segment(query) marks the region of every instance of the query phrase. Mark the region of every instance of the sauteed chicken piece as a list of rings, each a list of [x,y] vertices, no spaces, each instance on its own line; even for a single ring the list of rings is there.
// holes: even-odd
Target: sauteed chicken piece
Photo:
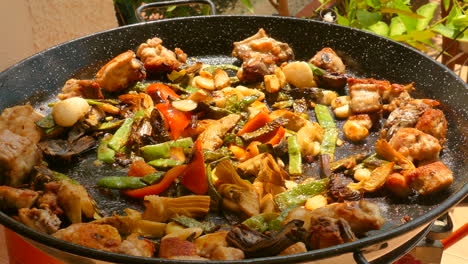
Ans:
[[[351,111],[355,114],[366,113],[372,113],[380,111],[382,106],[380,102],[379,88],[376,84],[366,83],[358,83],[360,82],[355,83],[354,81],[348,79],[348,82],[350,94],[350,102],[349,106]]]
[[[8,186],[0,186],[0,208],[5,209],[12,209],[31,208],[39,196],[39,193],[35,191],[27,189],[19,189]]]
[[[12,186],[19,186],[27,179],[33,167],[41,161],[42,156],[36,144],[29,139],[29,137],[19,135],[14,133],[7,129],[0,130],[0,183]]]
[[[242,69],[237,73],[240,80],[248,82],[260,81],[263,80],[263,76],[273,74],[275,73],[276,65],[278,65],[294,58],[294,55],[292,50],[288,44],[277,41],[274,39],[269,37],[263,29],[260,29],[256,34],[242,41],[234,43],[234,49],[231,55],[243,60]]]
[[[86,190],[83,186],[63,179],[60,183],[60,186],[57,192],[57,200],[59,204],[64,210],[69,220],[73,223],[78,223],[82,222],[82,215],[88,218],[92,218],[95,214],[95,206],[94,202]]]
[[[235,114],[231,114],[218,120],[210,125],[200,134],[199,138],[202,142],[202,148],[208,150],[214,150],[221,146],[223,142],[223,138],[225,134],[235,126],[241,117]]]
[[[26,208],[22,208],[18,210],[18,215],[21,222],[30,227],[38,231],[50,234],[57,232],[59,229],[61,224],[61,220],[53,213],[48,209]]]
[[[90,223],[78,223],[70,225],[66,228],[61,229],[53,234],[54,237],[70,242],[89,247],[102,250],[109,251],[116,251],[122,241],[121,237],[116,228],[109,225],[102,225]]]
[[[452,184],[453,180],[453,176],[451,170],[445,165],[442,162],[438,161],[417,168],[410,171],[405,175],[408,179],[410,186],[419,193],[423,195],[429,195],[436,192],[446,189]]]
[[[146,239],[141,239],[138,234],[134,233],[133,233],[126,238],[115,251],[117,253],[121,253],[134,256],[149,257],[154,257],[154,250],[155,252],[154,244],[150,241]]]
[[[389,142],[393,148],[411,161],[417,161],[425,163],[432,162],[438,160],[440,150],[442,148],[439,142],[436,138],[417,129],[413,128],[402,128],[397,131],[394,135]]]
[[[180,49],[176,47],[175,52],[168,49],[162,45],[162,40],[156,37],[155,38],[149,39],[144,43],[140,45],[137,51],[137,56],[141,59],[144,64],[144,66],[148,73],[161,72],[176,70],[180,67],[182,63],[186,63],[187,55]]]
[[[342,74],[345,73],[346,67],[343,62],[341,58],[337,55],[333,49],[326,47],[328,48],[324,48],[320,51],[312,58],[311,58],[309,62],[320,68],[324,69],[330,72]]]
[[[100,87],[104,88],[107,92],[117,92],[122,90],[126,88],[130,85],[138,81],[140,81],[146,78],[146,73],[142,63],[136,57],[134,52],[129,50],[129,51],[123,53],[114,58],[105,65],[97,72],[96,76],[96,80]]]
[[[237,248],[229,247],[226,237],[229,231],[219,231],[214,233],[208,234],[200,237],[195,240],[195,245],[197,250],[197,254],[203,257],[205,257],[211,260],[240,260],[245,258],[243,251]]]
[[[447,128],[447,121],[443,112],[438,109],[434,109],[430,108],[430,109],[425,110],[423,114],[419,118],[415,128],[423,132],[433,136],[438,139],[442,146],[446,140]]]
[[[59,99],[62,100],[74,97],[79,97],[93,99],[103,99],[104,97],[101,91],[101,88],[97,82],[93,80],[85,80],[69,79],[65,84],[63,88],[62,87],[62,92],[58,96]]]
[[[16,134],[24,137],[30,140],[32,144],[35,144],[40,141],[40,140],[43,135],[43,131],[34,123],[40,120],[43,116],[39,113],[34,110],[30,105],[23,105],[19,106],[16,106],[9,108],[4,109],[0,117],[0,131],[7,129]]]

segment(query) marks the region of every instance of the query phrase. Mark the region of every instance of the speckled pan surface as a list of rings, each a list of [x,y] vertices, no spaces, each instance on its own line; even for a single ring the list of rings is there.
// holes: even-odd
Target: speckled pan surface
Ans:
[[[310,260],[343,253],[400,235],[428,222],[447,210],[467,194],[468,167],[465,158],[468,154],[468,120],[468,89],[466,84],[446,68],[421,53],[395,42],[368,33],[339,26],[307,20],[276,17],[267,17],[215,16],[166,20],[124,27],[100,33],[63,44],[38,54],[0,73],[0,86],[2,90],[0,101],[0,109],[27,102],[39,107],[57,94],[65,81],[72,77],[89,78],[107,61],[113,57],[129,49],[135,50],[139,44],[154,36],[160,37],[168,48],[180,47],[190,56],[212,63],[233,62],[229,56],[232,49],[232,43],[253,35],[262,26],[273,38],[289,43],[295,52],[297,59],[308,59],[323,47],[331,47],[339,53],[353,74],[404,84],[414,82],[418,92],[416,96],[436,99],[440,101],[449,121],[448,150],[444,150],[443,159],[455,173],[456,181],[450,190],[431,199],[403,202],[386,199],[377,199],[386,209],[384,214],[389,220],[390,225],[383,231],[352,243],[307,253],[295,256],[254,259],[231,263],[280,263]],[[0,222],[19,233],[41,243],[80,255],[116,262],[135,263],[143,259],[95,250],[60,241],[33,231],[17,223],[0,212]],[[408,224],[398,226],[398,221],[404,214],[416,218]],[[156,259],[146,259],[147,263],[175,263],[175,261]]]

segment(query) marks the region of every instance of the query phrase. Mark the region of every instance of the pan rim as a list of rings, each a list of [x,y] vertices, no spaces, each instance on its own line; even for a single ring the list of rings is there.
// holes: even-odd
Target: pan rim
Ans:
[[[295,255],[283,256],[276,256],[238,261],[224,261],[221,263],[279,263],[308,261],[353,252],[358,249],[372,245],[401,235],[426,224],[436,218],[455,205],[468,195],[468,185],[465,184],[460,190],[450,196],[435,208],[408,223],[399,226],[393,229],[352,242],[336,246]],[[0,223],[19,234],[42,244],[77,255],[86,257],[90,257],[101,260],[131,263],[143,262],[150,263],[202,263],[199,261],[178,261],[156,258],[146,258],[114,253],[85,247],[58,239],[52,236],[34,230],[9,217],[5,213],[0,211]],[[463,83],[460,77],[455,74],[444,65],[436,61],[427,55],[418,50],[400,43],[369,32],[343,26],[339,25],[334,25],[324,22],[307,19],[287,17],[263,16],[251,16],[223,15],[221,16],[205,16],[169,19],[165,20],[140,23],[107,30],[82,37],[59,44],[31,56],[11,66],[0,73],[0,76],[7,74],[15,68],[20,67],[29,60],[45,55],[50,51],[65,45],[95,36],[112,32],[140,26],[148,24],[169,23],[173,21],[198,20],[232,18],[253,19],[260,18],[284,20],[302,21],[313,24],[317,23],[332,27],[339,27],[361,32],[365,34],[373,35],[385,41],[408,48],[422,56],[434,62],[440,67],[453,77]],[[466,82],[464,88],[468,88]]]

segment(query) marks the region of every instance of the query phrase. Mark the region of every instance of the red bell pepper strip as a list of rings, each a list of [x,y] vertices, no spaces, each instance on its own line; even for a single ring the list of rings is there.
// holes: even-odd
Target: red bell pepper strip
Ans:
[[[274,146],[280,143],[283,138],[284,138],[286,131],[281,125],[277,130],[271,132],[266,135],[266,142],[263,143],[274,145],[272,146]],[[261,140],[260,140],[261,142],[263,141]],[[270,135],[271,134],[273,135]]]
[[[175,140],[179,138],[182,134],[187,126],[191,123],[191,116],[192,116],[190,112],[184,112],[176,109],[169,103],[162,103],[155,106],[163,116],[165,123],[169,128],[172,139]]]
[[[193,151],[193,156],[192,160],[188,165],[181,178],[181,183],[191,191],[194,193],[199,195],[206,194],[208,190],[208,181],[204,162],[204,158],[201,140],[196,140]]]
[[[167,101],[167,99],[169,96],[177,98],[181,97],[173,91],[170,87],[161,83],[153,83],[146,88],[146,93],[151,96],[153,100],[157,102],[160,101],[159,98],[163,100],[163,101]]]
[[[237,134],[239,136],[246,133],[254,131],[259,128],[263,126],[267,123],[271,121],[271,119],[269,115],[266,111],[260,111],[260,112],[253,117],[253,118],[246,122],[244,126],[242,128]]]
[[[142,188],[129,190],[122,190],[121,192],[126,195],[135,198],[143,198],[148,195],[155,195],[159,194],[168,188],[176,178],[185,172],[187,165],[181,165],[174,167],[166,172],[166,173],[161,181],[156,184]]]
[[[142,160],[135,160],[137,161],[133,161],[129,168],[127,175],[131,177],[143,177],[151,173],[153,173],[157,171],[156,169]]]

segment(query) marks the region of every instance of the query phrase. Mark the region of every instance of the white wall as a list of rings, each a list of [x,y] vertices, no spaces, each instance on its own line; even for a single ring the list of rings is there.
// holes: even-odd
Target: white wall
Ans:
[[[118,26],[112,0],[0,0],[0,71],[21,60],[33,54],[63,42],[93,33]]]

